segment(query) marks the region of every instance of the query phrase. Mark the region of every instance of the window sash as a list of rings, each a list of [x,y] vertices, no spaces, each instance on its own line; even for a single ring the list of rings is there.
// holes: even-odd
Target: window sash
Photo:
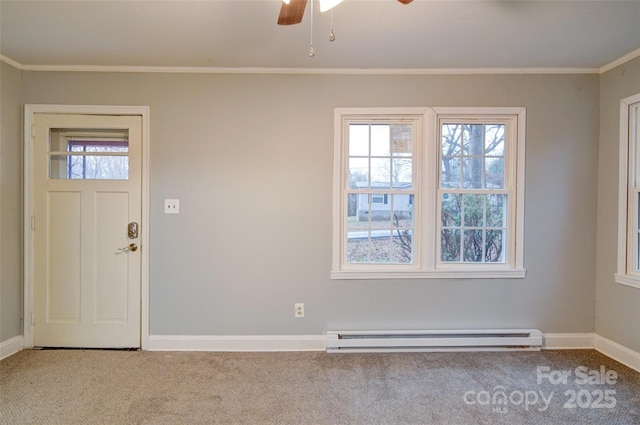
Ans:
[[[503,116],[475,114],[470,116],[458,115],[443,115],[439,115],[436,136],[436,143],[438,155],[438,175],[436,199],[436,229],[435,233],[436,241],[435,248],[436,252],[435,263],[435,268],[475,268],[489,266],[508,266],[515,267],[516,251],[516,225],[517,221],[515,201],[516,197],[517,165],[516,148],[518,139],[517,126],[517,118],[513,116]],[[482,252],[483,261],[465,261],[462,253],[464,236],[461,237],[459,261],[442,261],[442,233],[443,229],[451,226],[442,226],[442,201],[444,193],[451,193],[463,195],[506,195],[506,202],[503,227],[507,236],[502,238],[502,262],[487,262],[484,247]],[[484,188],[480,189],[464,188],[452,188],[444,187],[441,170],[443,158],[442,137],[442,129],[444,125],[462,125],[466,124],[504,125],[504,139],[502,156],[504,160],[503,169],[503,189]],[[458,227],[461,232],[471,228],[462,224]],[[482,226],[482,230],[500,230]],[[482,158],[494,156],[486,155],[483,148]],[[482,169],[483,176],[481,181],[485,182],[484,171],[484,165]],[[483,248],[485,241],[485,236],[483,231]]]
[[[640,115],[640,102],[629,105],[626,109],[625,114],[627,117],[626,134],[627,160],[628,174],[626,183],[627,189],[626,195],[627,213],[626,227],[625,231],[627,243],[624,268],[624,273],[640,279],[640,217],[637,216],[640,212],[640,145],[640,126],[638,122]]]
[[[347,270],[413,270],[421,268],[421,257],[420,246],[416,243],[420,238],[420,208],[416,206],[420,200],[421,186],[420,177],[421,173],[419,169],[421,146],[423,117],[414,113],[401,116],[382,114],[372,114],[365,117],[351,116],[344,117],[341,121],[341,150],[340,167],[342,192],[339,215],[341,220],[340,233],[340,269]],[[413,242],[411,251],[412,261],[407,263],[389,262],[349,262],[348,255],[349,234],[348,211],[349,205],[348,198],[353,195],[358,196],[365,195],[369,196],[369,209],[374,205],[379,206],[390,211],[389,223],[391,223],[391,210],[393,206],[391,200],[406,196],[410,196],[412,207],[412,238]],[[367,125],[412,126],[412,136],[411,156],[394,156],[392,152],[381,155],[369,151],[367,155],[350,155],[349,148],[349,131],[351,125]],[[395,159],[411,158],[411,188],[407,189],[394,186],[391,175],[389,179],[389,187],[374,187],[374,182],[370,174],[368,178],[367,185],[361,188],[352,188],[350,182],[350,166],[348,161],[352,158],[362,158],[368,161],[370,171],[372,159]],[[382,203],[373,203],[373,196],[382,198]]]

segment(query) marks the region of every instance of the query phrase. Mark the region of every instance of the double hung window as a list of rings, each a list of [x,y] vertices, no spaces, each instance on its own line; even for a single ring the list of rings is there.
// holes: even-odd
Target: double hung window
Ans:
[[[640,94],[621,100],[620,115],[620,163],[618,221],[618,263],[615,278],[616,282],[627,285],[640,288]]]
[[[522,261],[524,164],[524,108],[365,108],[336,110],[334,177],[333,278],[506,277],[525,277]]]

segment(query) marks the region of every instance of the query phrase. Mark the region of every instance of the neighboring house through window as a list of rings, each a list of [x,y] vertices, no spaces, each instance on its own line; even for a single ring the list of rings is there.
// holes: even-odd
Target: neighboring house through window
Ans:
[[[345,108],[335,110],[335,131],[333,259],[332,279],[451,277],[524,277],[523,258],[523,226],[525,108]]]
[[[640,288],[640,94],[621,100],[620,115],[620,161],[618,227],[618,263],[615,278],[616,282],[635,287]]]

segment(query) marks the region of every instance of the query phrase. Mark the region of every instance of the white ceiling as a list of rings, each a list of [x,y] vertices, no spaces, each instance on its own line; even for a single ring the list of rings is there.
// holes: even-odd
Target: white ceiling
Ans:
[[[416,0],[405,6],[394,0],[346,0],[334,9],[333,17],[336,42],[329,43],[330,13],[319,13],[316,0],[313,26],[316,57],[308,57],[310,37],[310,0],[302,23],[294,26],[277,26],[276,22],[281,0],[137,1],[100,1],[90,0],[60,1],[0,0],[0,55],[24,65],[66,66],[70,65],[229,68],[388,68],[409,69],[508,68],[599,69],[626,55],[640,55],[640,0],[624,1],[613,0],[553,1]]]

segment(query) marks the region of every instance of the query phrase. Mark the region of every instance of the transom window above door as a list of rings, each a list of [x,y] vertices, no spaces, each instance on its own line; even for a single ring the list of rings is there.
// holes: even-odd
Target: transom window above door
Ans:
[[[79,129],[51,129],[49,143],[49,177],[53,179],[119,180],[127,180],[129,175],[129,143],[127,130],[94,130],[90,131]]]

